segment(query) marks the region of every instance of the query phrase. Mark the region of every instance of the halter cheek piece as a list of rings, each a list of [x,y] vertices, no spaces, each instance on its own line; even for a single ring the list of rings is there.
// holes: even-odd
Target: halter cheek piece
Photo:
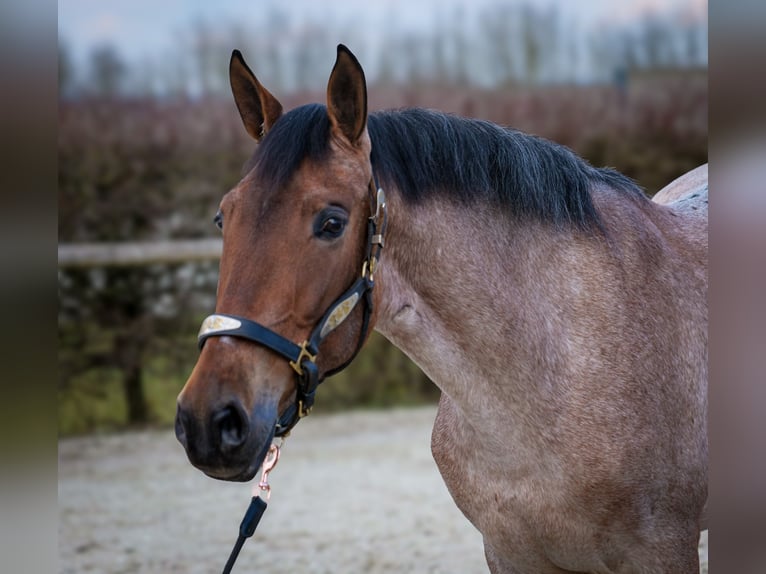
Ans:
[[[372,215],[368,218],[366,252],[360,277],[341,295],[330,306],[308,337],[299,345],[257,322],[238,316],[223,314],[212,314],[204,320],[198,335],[198,343],[200,351],[209,337],[218,336],[233,336],[249,340],[265,347],[285,358],[295,372],[297,389],[295,402],[288,407],[278,420],[275,430],[275,437],[286,436],[301,418],[308,415],[314,403],[316,390],[324,378],[342,370],[355,358],[362,346],[368,333],[373,304],[372,295],[374,284],[374,274],[384,242],[383,238],[387,222],[387,211],[384,193],[374,178],[370,183],[370,193],[373,204]],[[345,321],[360,301],[364,303],[362,324],[357,345],[349,359],[342,364],[320,375],[316,362],[320,346],[325,337]]]

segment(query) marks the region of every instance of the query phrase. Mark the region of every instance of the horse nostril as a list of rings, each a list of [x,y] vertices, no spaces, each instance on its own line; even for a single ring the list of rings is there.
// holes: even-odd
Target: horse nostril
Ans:
[[[245,441],[247,437],[249,429],[248,419],[242,408],[237,405],[230,405],[220,410],[213,415],[212,420],[214,436],[220,438],[220,449],[225,452],[233,450],[241,446]]]

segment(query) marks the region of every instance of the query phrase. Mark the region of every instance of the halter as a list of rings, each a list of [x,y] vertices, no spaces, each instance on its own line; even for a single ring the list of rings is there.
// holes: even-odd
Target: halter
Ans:
[[[374,275],[384,243],[384,237],[387,221],[387,209],[384,192],[373,175],[369,185],[372,213],[368,220],[365,258],[362,267],[361,276],[354,281],[351,286],[332,303],[307,338],[301,344],[297,344],[259,323],[240,316],[224,314],[212,314],[205,319],[198,334],[198,344],[200,351],[210,336],[232,336],[249,340],[267,348],[288,360],[290,367],[294,370],[296,379],[296,400],[283,413],[276,424],[274,437],[286,436],[300,419],[308,415],[314,403],[316,390],[326,377],[343,370],[358,354],[367,336],[373,306],[372,291],[374,284]],[[346,320],[360,301],[364,302],[363,321],[357,345],[349,359],[340,365],[320,375],[316,362],[321,343],[330,333]]]

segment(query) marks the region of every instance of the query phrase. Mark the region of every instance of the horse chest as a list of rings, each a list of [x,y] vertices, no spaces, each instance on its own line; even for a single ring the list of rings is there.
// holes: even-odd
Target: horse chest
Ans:
[[[449,491],[459,509],[483,535],[486,553],[492,572],[524,573],[560,573],[570,571],[613,571],[605,563],[619,564],[622,551],[614,544],[605,556],[602,535],[582,513],[573,509],[565,480],[535,473],[525,456],[520,454],[517,461],[506,452],[486,452],[486,445],[461,423],[459,411],[447,396],[443,394],[432,434],[432,454]],[[495,464],[487,463],[496,457]]]

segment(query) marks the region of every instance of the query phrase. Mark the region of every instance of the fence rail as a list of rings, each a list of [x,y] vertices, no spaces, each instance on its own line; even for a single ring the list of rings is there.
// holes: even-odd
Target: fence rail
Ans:
[[[212,239],[159,241],[154,242],[58,244],[58,264],[59,268],[145,265],[157,263],[175,263],[193,261],[214,260],[220,258],[222,250],[222,239],[210,238]]]

